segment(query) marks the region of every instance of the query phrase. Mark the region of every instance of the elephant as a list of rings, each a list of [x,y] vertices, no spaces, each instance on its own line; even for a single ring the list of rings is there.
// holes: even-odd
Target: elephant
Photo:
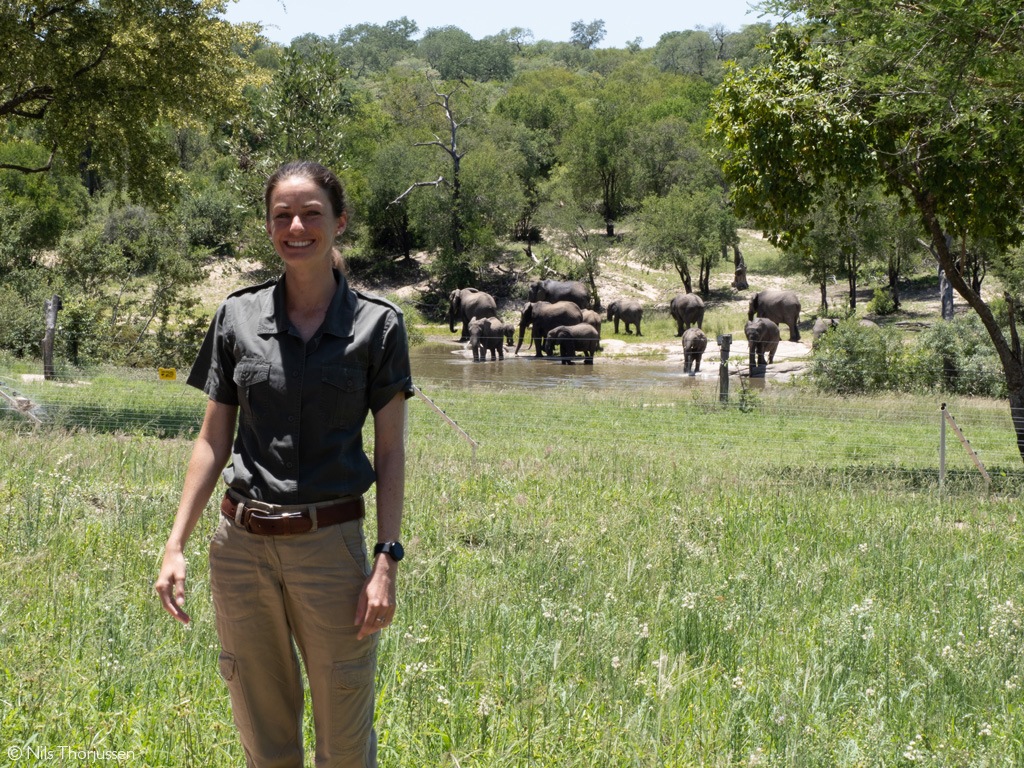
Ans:
[[[631,334],[630,325],[636,325],[636,336],[642,336],[641,327],[641,322],[643,311],[641,304],[635,299],[621,299],[609,303],[607,310],[607,319],[614,322],[614,333],[619,334],[619,320],[624,323],[626,333]]]
[[[497,317],[497,310],[494,298],[490,294],[471,288],[457,289],[452,291],[449,298],[449,308],[447,316],[451,332],[455,333],[455,322],[462,321],[462,332],[460,342],[469,340],[468,322],[474,318]]]
[[[708,341],[706,334],[700,328],[689,328],[683,333],[682,342],[684,353],[684,371],[688,374],[693,366],[693,372],[698,374],[703,353],[706,349]]]
[[[839,325],[839,321],[834,318],[823,318],[819,317],[815,322],[812,329],[812,346],[826,333]]]
[[[589,323],[580,323],[572,326],[559,326],[550,330],[544,342],[544,348],[548,356],[553,356],[555,346],[560,344],[560,355],[562,359],[562,364],[574,364],[574,359],[578,350],[584,354],[584,364],[593,364],[593,354],[597,351],[600,340],[598,332]]]
[[[600,345],[600,336],[602,324],[602,319],[600,314],[590,309],[583,309],[582,312],[583,318],[583,322],[589,324],[597,330],[599,337],[599,344],[596,351],[602,351],[602,347]]]
[[[532,329],[532,341],[536,349],[536,356],[541,356],[543,342],[550,330],[560,325],[575,325],[583,322],[581,307],[572,302],[564,301],[555,303],[543,302],[535,302],[527,304],[522,313],[519,328],[519,337],[515,351],[517,356],[528,326]]]
[[[765,290],[754,294],[749,303],[748,312],[748,320],[753,320],[755,316],[768,319],[779,325],[784,324],[789,325],[791,341],[799,341],[800,337],[798,326],[798,320],[801,307],[799,299],[794,291]]]
[[[531,283],[528,295],[528,302],[546,301],[552,303],[563,301],[570,301],[577,304],[582,310],[592,307],[591,298],[585,285],[577,281],[558,281],[550,279],[544,279]]]
[[[705,311],[705,306],[703,300],[694,294],[678,294],[670,301],[670,314],[676,320],[677,328],[676,336],[683,336],[685,331],[694,323],[701,330]]]
[[[749,367],[754,369],[756,360],[756,366],[766,366],[765,355],[767,352],[769,364],[774,361],[774,356],[781,339],[780,329],[776,323],[767,318],[760,318],[746,322],[744,330],[749,346]]]
[[[486,358],[488,350],[491,354],[491,359],[504,359],[504,342],[507,341],[511,345],[514,334],[513,326],[495,317],[475,318],[469,322],[469,341],[473,354],[473,359],[483,362]]]

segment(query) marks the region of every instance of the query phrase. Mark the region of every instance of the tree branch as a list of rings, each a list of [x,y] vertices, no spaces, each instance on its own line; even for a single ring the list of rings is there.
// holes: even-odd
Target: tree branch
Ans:
[[[430,182],[418,182],[413,184],[397,198],[389,203],[387,207],[395,205],[401,201],[414,189],[418,187],[428,186],[432,186],[436,187],[442,184],[447,184],[447,180],[441,175],[436,181]]]
[[[53,160],[57,150],[57,143],[55,140],[51,152],[47,162],[44,166],[36,168],[31,168],[14,164],[4,164],[0,163],[0,170],[12,170],[21,172],[27,174],[47,172],[51,169]]]

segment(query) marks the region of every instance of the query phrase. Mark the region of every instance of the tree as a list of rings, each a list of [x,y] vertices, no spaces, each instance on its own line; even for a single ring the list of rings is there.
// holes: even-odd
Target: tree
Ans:
[[[476,41],[466,32],[455,26],[428,29],[418,45],[419,52],[444,80],[474,80],[481,81],[509,79],[513,75],[512,56],[512,46],[506,41],[492,38]]]
[[[71,0],[61,3],[31,0],[24,2],[5,2],[0,9],[0,38],[4,43],[4,54],[0,59],[0,128],[18,133],[28,130],[50,152],[46,161],[35,164],[4,163],[0,167],[25,173],[48,171],[59,156],[69,163],[82,159],[85,168],[155,201],[169,193],[168,171],[174,167],[174,155],[163,134],[153,129],[162,122],[180,125],[197,118],[206,119],[227,115],[240,104],[241,86],[250,66],[232,52],[232,43],[253,41],[256,27],[235,27],[221,18],[226,0],[103,0]]]
[[[781,0],[766,7],[770,12],[799,15],[807,21],[801,28],[783,24],[771,36],[766,62],[746,72],[731,69],[718,95],[712,134],[723,143],[722,160],[739,214],[752,216],[775,242],[792,242],[804,232],[801,221],[813,208],[815,190],[830,180],[845,188],[864,188],[879,183],[919,217],[930,245],[952,285],[979,316],[993,342],[1003,368],[1019,450],[1024,459],[1024,363],[1018,331],[1024,286],[1004,268],[1009,339],[986,301],[961,274],[951,242],[982,236],[1001,254],[1024,239],[1024,154],[1018,151],[1024,140],[1024,111],[1019,84],[1024,78],[1024,13],[1001,0],[939,0],[926,4],[907,5],[875,0]]]
[[[688,294],[693,292],[692,265],[695,260],[698,264],[698,290],[706,296],[710,291],[710,272],[715,263],[724,256],[728,247],[738,244],[735,221],[722,189],[708,188],[689,191],[677,185],[664,197],[650,197],[645,200],[638,217],[638,245],[643,261],[653,267],[660,268],[670,264],[676,269]]]
[[[410,39],[418,30],[417,24],[404,16],[399,19],[390,21],[382,26],[368,23],[363,23],[346,27],[333,38],[336,53],[341,62],[352,69],[355,77],[359,78],[368,73],[383,74],[389,69],[402,57],[412,52],[417,44]]]
[[[258,90],[249,90],[249,110],[230,123],[230,138],[239,171],[237,178],[240,194],[252,212],[262,211],[265,180],[281,163],[299,158],[313,158],[327,166],[340,170],[346,166],[347,144],[343,128],[351,110],[352,101],[346,69],[339,62],[328,42],[321,38],[317,41],[308,40],[303,53],[288,48],[271,80]],[[259,231],[263,225],[262,215],[250,219],[248,240],[253,244],[250,254],[263,262],[268,270],[276,274],[279,269],[279,261],[268,241]]]
[[[571,25],[571,33],[570,42],[572,45],[585,50],[589,50],[593,48],[604,39],[606,35],[605,22],[600,19],[595,19],[588,23],[581,20],[574,21]]]

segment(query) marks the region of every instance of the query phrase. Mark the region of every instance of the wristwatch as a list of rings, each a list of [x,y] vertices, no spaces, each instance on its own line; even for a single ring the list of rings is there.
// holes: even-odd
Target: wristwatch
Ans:
[[[383,552],[394,561],[399,563],[404,557],[404,549],[401,543],[397,541],[377,543],[374,547],[373,552],[375,558]]]

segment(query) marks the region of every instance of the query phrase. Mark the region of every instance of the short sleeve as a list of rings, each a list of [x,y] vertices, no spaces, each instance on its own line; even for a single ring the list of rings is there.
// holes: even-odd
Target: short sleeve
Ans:
[[[239,405],[237,393],[233,380],[235,364],[231,341],[232,333],[227,311],[227,303],[220,306],[215,314],[199,352],[187,379],[188,384],[206,393],[211,400],[227,405]]]
[[[392,400],[399,393],[404,393],[406,398],[411,397],[414,393],[409,357],[409,349],[408,338],[401,312],[393,309],[386,313],[380,342],[371,372],[369,403],[371,412],[375,414]]]

